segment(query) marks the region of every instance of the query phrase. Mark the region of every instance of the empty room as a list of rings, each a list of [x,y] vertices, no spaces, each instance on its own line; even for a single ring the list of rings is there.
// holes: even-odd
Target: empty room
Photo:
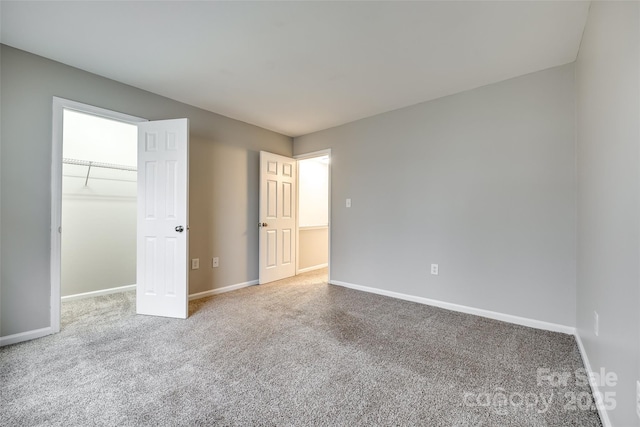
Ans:
[[[640,426],[640,1],[4,1],[0,3],[0,426],[162,425]]]

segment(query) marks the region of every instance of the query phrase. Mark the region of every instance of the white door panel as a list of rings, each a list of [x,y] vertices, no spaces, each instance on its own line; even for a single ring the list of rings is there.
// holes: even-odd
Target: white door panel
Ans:
[[[137,270],[137,314],[182,318],[188,317],[188,119],[176,119],[160,121],[148,122],[138,125],[138,190],[137,253],[138,257]]]
[[[295,243],[296,211],[296,160],[286,157],[266,152],[261,152],[260,182],[259,251],[259,284],[266,283],[295,275],[295,255],[296,247]]]

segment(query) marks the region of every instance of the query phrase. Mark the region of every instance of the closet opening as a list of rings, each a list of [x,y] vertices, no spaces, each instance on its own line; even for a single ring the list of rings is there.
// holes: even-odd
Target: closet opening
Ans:
[[[62,301],[84,298],[135,289],[136,279],[137,162],[138,130],[137,125],[66,108],[62,109],[62,176],[61,219],[60,296]]]

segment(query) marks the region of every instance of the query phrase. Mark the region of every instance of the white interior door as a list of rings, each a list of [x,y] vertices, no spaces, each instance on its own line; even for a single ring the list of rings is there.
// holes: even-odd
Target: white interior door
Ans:
[[[188,318],[188,157],[189,148],[187,119],[170,120],[146,122],[138,125],[138,210],[137,233],[137,313],[141,314],[180,318]]]
[[[258,225],[259,229],[259,284],[266,283],[295,275],[296,232],[296,199],[297,193],[296,186],[297,182],[296,177],[297,168],[295,159],[262,151],[260,155],[260,212]]]

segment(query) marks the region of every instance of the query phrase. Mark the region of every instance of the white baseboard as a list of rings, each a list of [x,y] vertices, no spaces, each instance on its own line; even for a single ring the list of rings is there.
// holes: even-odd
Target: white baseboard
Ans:
[[[328,263],[325,263],[305,268],[297,270],[297,274],[300,274],[316,270],[322,269],[328,267]]]
[[[137,285],[133,284],[134,285],[129,285],[101,290],[83,293],[66,296],[61,297],[61,301],[63,302],[82,299],[89,298],[110,294],[128,291],[135,290]]]
[[[574,327],[527,318],[462,305],[421,297],[384,290],[365,286],[357,285],[341,281],[331,280],[330,283],[336,285],[362,291],[414,302],[446,309],[458,312],[475,315],[483,317],[538,329],[574,335],[576,330]]]
[[[258,284],[258,280],[254,280],[246,282],[227,286],[202,292],[189,295],[189,300],[194,300],[211,296],[232,291]]]
[[[595,376],[590,374],[593,373],[590,362],[578,331],[576,329],[575,337],[583,362],[587,371],[592,392],[599,416],[604,427],[612,427],[612,425],[607,412],[603,405],[604,405],[603,401],[596,398],[596,396],[601,396],[598,383]]]
[[[38,329],[21,333],[11,335],[3,337],[0,337],[0,347],[34,339],[43,337],[54,333],[53,328],[49,327]]]
[[[62,302],[76,300],[121,292],[136,290],[136,284],[119,287],[84,293],[61,297]],[[207,291],[189,295],[189,300],[193,300],[209,296],[227,292],[258,284],[258,280],[241,283]]]

